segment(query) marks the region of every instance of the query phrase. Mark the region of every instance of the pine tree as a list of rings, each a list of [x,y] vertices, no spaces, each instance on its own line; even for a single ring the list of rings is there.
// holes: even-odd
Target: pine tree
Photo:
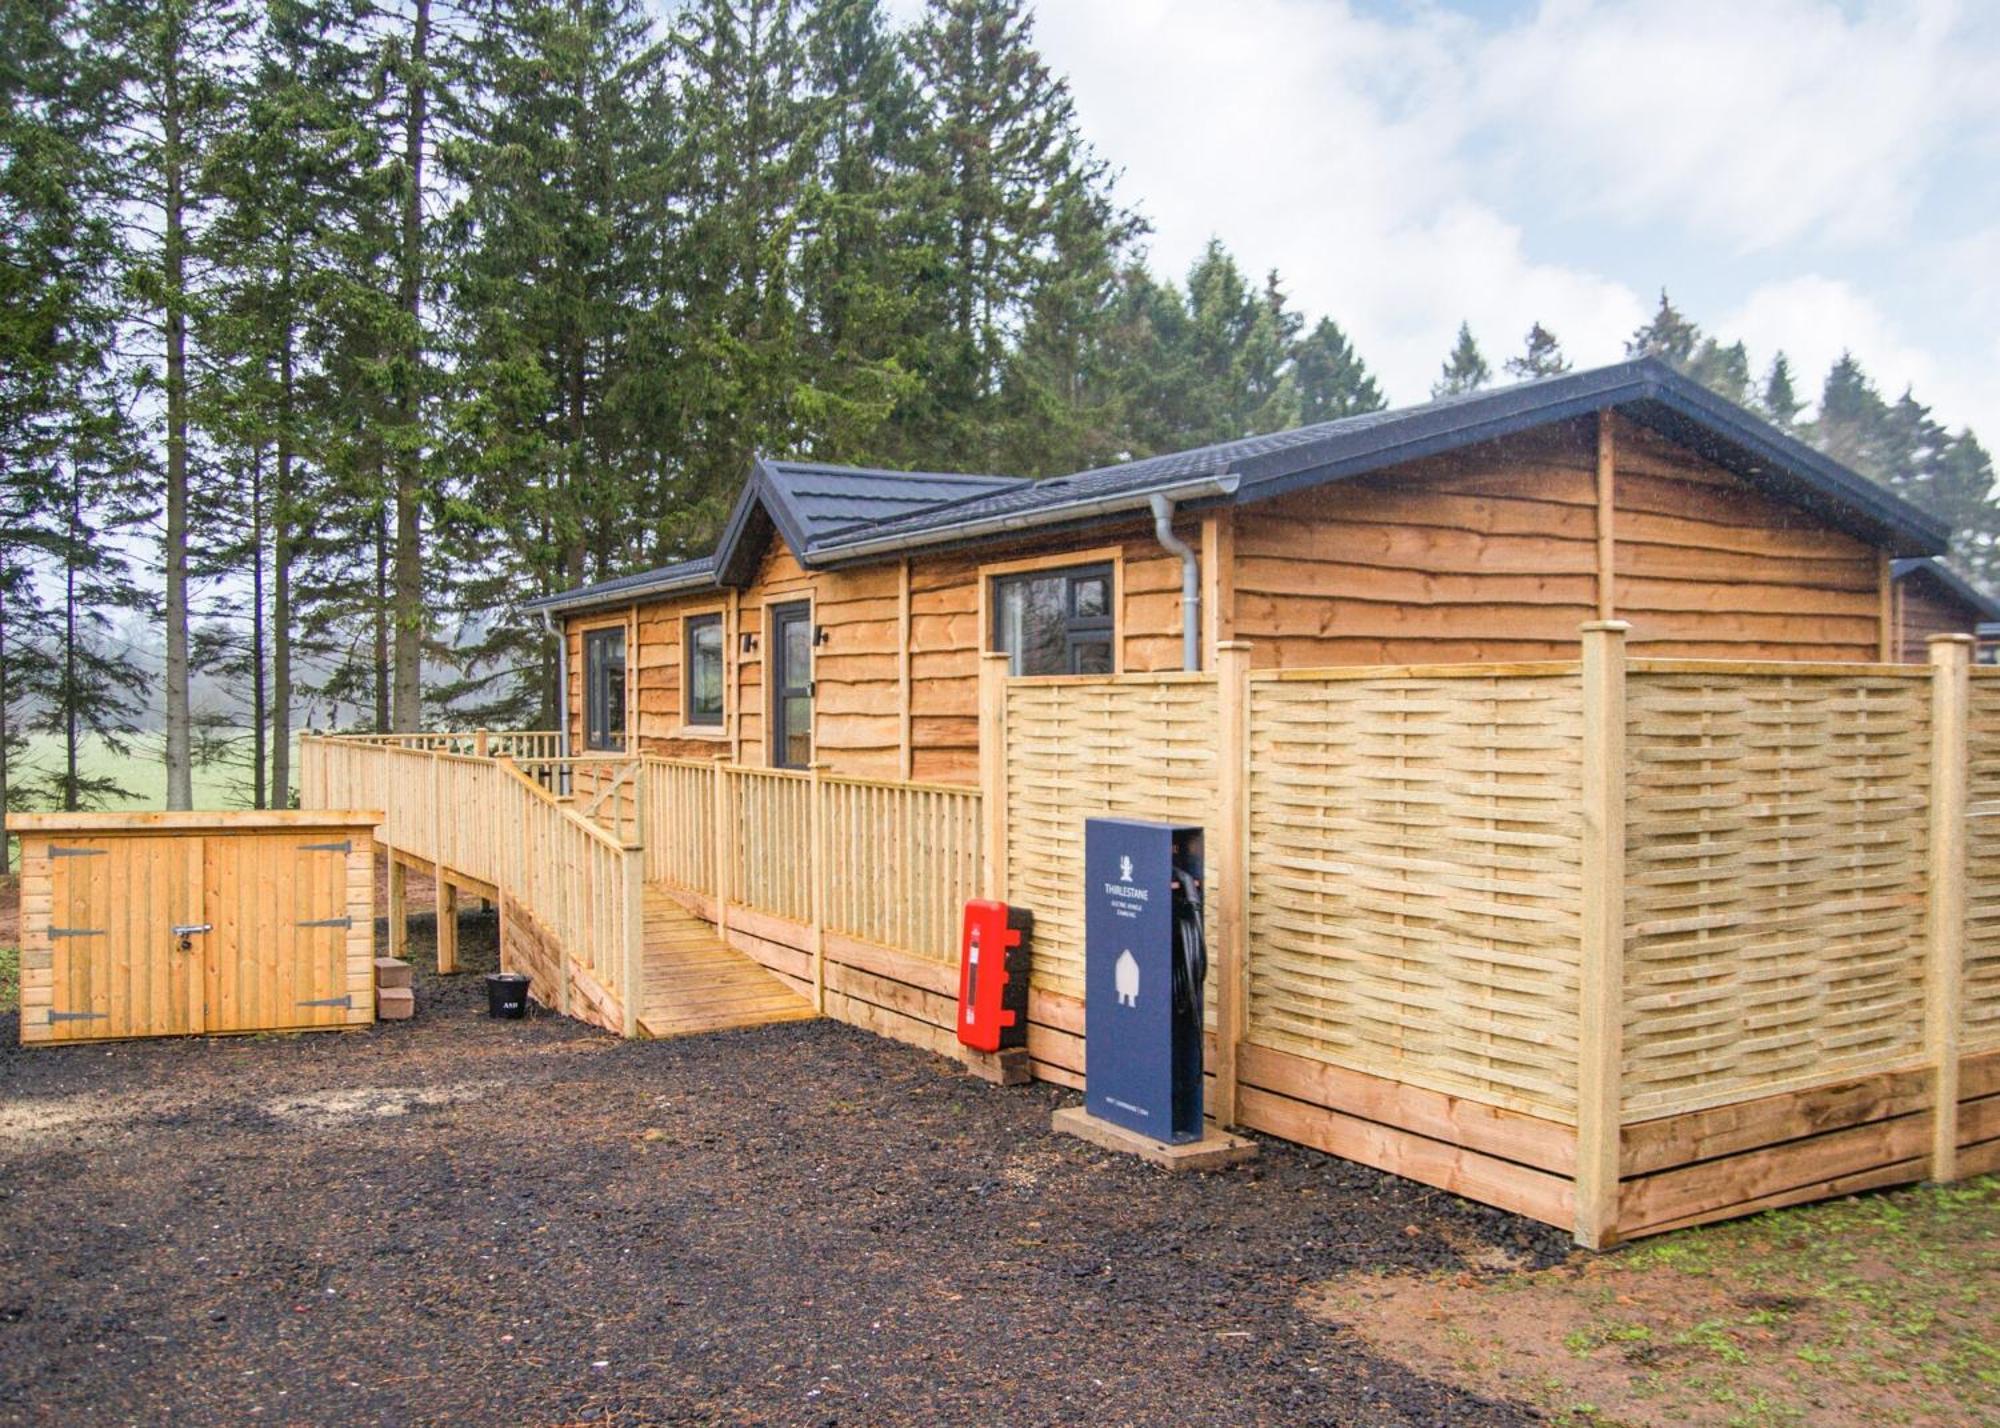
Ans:
[[[133,465],[123,446],[125,428],[115,408],[73,430],[63,469],[65,506],[58,554],[50,573],[60,589],[45,696],[28,728],[55,736],[60,750],[60,765],[47,770],[33,794],[37,802],[71,812],[133,797],[115,776],[89,772],[83,763],[87,741],[120,756],[131,751],[148,679],[120,643],[112,616],[144,606],[123,552],[125,540],[145,514],[136,483],[122,477]]]
[[[196,371],[191,364],[190,325],[206,297],[196,244],[211,207],[201,176],[226,114],[248,17],[238,0],[104,0],[92,14],[95,36],[120,80],[109,114],[124,142],[115,159],[120,207],[138,215],[142,235],[127,282],[141,297],[160,367],[140,374],[140,387],[160,391],[164,526],[161,548],[165,593],[165,753],[168,807],[182,810],[192,805],[192,709],[190,699],[189,509],[197,474],[193,446]]]
[[[1375,380],[1339,326],[1331,318],[1323,318],[1293,348],[1293,372],[1301,422],[1316,423],[1379,410],[1388,405]]]
[[[1029,299],[1056,275],[1066,253],[1094,268],[1136,228],[1135,221],[1108,202],[1109,173],[1080,137],[1068,86],[1051,72],[1034,46],[1028,0],[931,0],[912,40],[916,69],[931,112],[928,168],[935,178],[924,200],[944,323],[929,374],[934,399],[906,416],[911,438],[936,459],[974,468],[994,464],[993,407],[1028,316]],[[1102,228],[1102,241],[1080,242],[1076,224]]]
[[[1804,404],[1797,398],[1789,361],[1781,349],[1775,355],[1768,370],[1759,398],[1759,407],[1763,415],[1783,430],[1791,431]]]
[[[553,665],[524,683],[517,677],[546,657],[539,634],[513,608],[518,599],[641,563],[649,554],[646,494],[660,457],[645,430],[658,374],[633,358],[633,315],[657,284],[661,223],[669,209],[663,76],[667,56],[636,0],[523,3],[486,16],[468,48],[479,95],[447,157],[450,178],[463,194],[453,211],[450,286],[454,311],[454,461],[468,489],[451,507],[449,552],[466,575],[455,594],[461,615],[455,641],[465,674],[435,695],[483,722],[525,719]]]
[[[1829,371],[1823,387],[1819,409],[1809,432],[1813,444],[1835,459],[1878,481],[1888,481],[1893,465],[1889,427],[1889,409],[1852,354],[1844,352]]]
[[[326,349],[343,341],[357,295],[329,260],[321,236],[354,229],[369,201],[368,168],[378,154],[368,124],[355,122],[366,101],[367,58],[349,12],[322,0],[268,0],[254,68],[239,96],[239,110],[208,162],[204,179],[217,198],[217,213],[203,238],[215,289],[199,333],[212,364],[228,375],[202,417],[218,455],[236,474],[212,499],[211,530],[226,533],[206,563],[217,574],[249,576],[249,595],[233,613],[249,627],[222,658],[249,687],[252,806],[290,803],[298,555],[325,484],[328,451],[345,397],[327,377]]]
[[[1507,360],[1504,368],[1509,374],[1522,379],[1533,379],[1561,374],[1571,370],[1571,364],[1564,356],[1557,338],[1537,321],[1531,327],[1526,336],[1523,354]]]
[[[1720,345],[1713,337],[1704,337],[1686,369],[1689,375],[1706,387],[1739,406],[1748,406],[1752,398],[1752,381],[1747,350],[1740,340],[1727,346]]]
[[[1701,338],[1700,328],[1680,314],[1663,287],[1655,314],[1650,321],[1635,331],[1626,348],[1629,357],[1638,358],[1652,357],[1664,361],[1678,370],[1686,371],[1692,361]]]
[[[88,638],[104,611],[137,602],[125,554],[129,533],[113,527],[131,508],[134,456],[115,364],[119,281],[125,254],[106,156],[112,145],[118,72],[92,36],[61,7],[7,6],[0,13],[0,226],[0,811],[41,799],[74,809],[104,792],[79,776],[79,742],[93,730],[113,733],[129,728],[138,678],[127,650]],[[28,731],[67,729],[58,768],[25,769],[20,762]]]
[[[1484,386],[1490,378],[1490,369],[1471,334],[1468,323],[1462,322],[1452,351],[1443,365],[1440,380],[1432,385],[1433,399],[1472,392]]]

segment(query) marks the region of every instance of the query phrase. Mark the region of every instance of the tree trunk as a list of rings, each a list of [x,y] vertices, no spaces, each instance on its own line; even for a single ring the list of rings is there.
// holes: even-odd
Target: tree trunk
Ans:
[[[373,599],[374,733],[388,733],[391,726],[391,678],[389,574],[391,559],[391,550],[386,507],[378,507],[375,517],[375,561]]]
[[[271,635],[273,658],[271,679],[270,729],[271,751],[270,806],[283,809],[291,806],[290,778],[291,606],[290,573],[294,512],[293,503],[294,447],[292,427],[294,408],[295,360],[293,335],[289,327],[281,339],[276,485],[272,502],[272,588]],[[291,276],[289,254],[285,262],[284,283],[289,293]]]
[[[78,630],[77,625],[76,575],[80,517],[79,476],[72,459],[69,505],[64,557],[65,602],[63,644],[63,672],[60,686],[64,745],[64,774],[61,803],[63,812],[79,811],[78,711],[80,703],[76,663]]]
[[[9,666],[6,639],[6,612],[4,586],[0,586],[0,818],[12,808],[9,800],[10,746],[11,729],[9,715],[10,705]],[[4,829],[0,829],[0,877],[11,872],[11,839]]]
[[[267,808],[265,720],[267,716],[265,598],[265,498],[263,486],[263,447],[260,440],[252,446],[251,461],[252,585],[251,647],[253,769],[253,808]]]
[[[189,651],[188,556],[188,421],[186,307],[185,161],[180,75],[182,34],[171,22],[163,30],[160,58],[164,228],[163,238],[167,465],[163,549],[165,596],[165,721],[166,806],[176,810],[190,809],[193,804]]]
[[[394,591],[395,604],[392,727],[399,732],[415,732],[421,725],[422,641],[425,625],[421,531],[421,456],[418,428],[421,417],[421,375],[423,359],[421,285],[423,161],[430,11],[430,0],[415,0],[406,89],[404,153],[408,187],[403,199],[399,298],[407,323],[397,402],[402,439],[396,448]]]

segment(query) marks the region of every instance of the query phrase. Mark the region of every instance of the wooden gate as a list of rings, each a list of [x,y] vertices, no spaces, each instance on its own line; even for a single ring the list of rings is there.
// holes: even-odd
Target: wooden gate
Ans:
[[[373,830],[378,815],[342,811],[328,813],[23,815],[8,821],[22,840],[22,1042],[39,1043],[216,1032],[317,1029],[363,1024],[373,1021]]]

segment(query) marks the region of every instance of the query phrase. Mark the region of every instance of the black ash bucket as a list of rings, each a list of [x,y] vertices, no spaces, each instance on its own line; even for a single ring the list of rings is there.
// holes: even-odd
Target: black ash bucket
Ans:
[[[504,972],[486,975],[485,983],[489,1001],[489,1017],[501,1019],[519,1019],[525,1017],[530,978],[525,974]]]

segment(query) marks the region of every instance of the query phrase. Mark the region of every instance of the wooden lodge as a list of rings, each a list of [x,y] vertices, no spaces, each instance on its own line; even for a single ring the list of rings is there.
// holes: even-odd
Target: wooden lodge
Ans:
[[[1109,813],[1205,827],[1209,1111],[1221,1125],[1279,1136],[1565,1227],[1591,1246],[1864,1188],[2000,1170],[2000,671],[1972,660],[1982,596],[1933,562],[1950,533],[1891,495],[1656,363],[1640,361],[1044,481],[759,462],[714,554],[539,601],[567,639],[563,731],[308,738],[300,755],[306,807],[383,807],[394,940],[403,868],[500,905],[502,961],[529,973],[541,1003],[630,1037],[821,1014],[954,1056],[958,913],[968,896],[998,897],[1034,913],[1026,1055],[1032,1075],[1076,1088],[1086,1078],[1081,863],[1084,820]]]
[[[758,462],[713,556],[574,590],[537,604],[567,631],[569,734],[574,751],[633,751],[784,767],[819,760],[838,773],[971,784],[977,773],[976,685],[979,652],[1009,646],[1009,600],[1037,623],[1011,665],[1018,675],[1157,672],[1184,669],[1184,561],[1156,538],[1151,501],[1163,499],[1198,571],[1200,667],[1212,667],[1219,641],[1248,640],[1255,668],[1516,661],[1576,657],[1578,624],[1593,618],[1628,620],[1634,654],[1661,657],[1851,661],[1921,659],[1924,637],[1992,618],[1941,585],[1984,598],[1932,561],[1949,533],[1883,491],[1657,365],[1641,362],[1044,481],[872,471],[779,461]]]

